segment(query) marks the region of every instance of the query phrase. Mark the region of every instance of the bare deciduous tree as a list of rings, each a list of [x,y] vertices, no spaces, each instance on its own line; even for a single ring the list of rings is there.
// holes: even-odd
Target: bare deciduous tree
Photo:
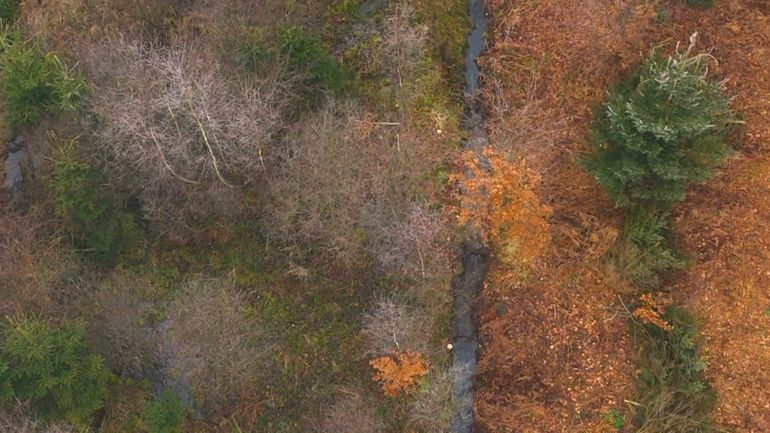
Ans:
[[[114,159],[117,174],[138,174],[141,191],[140,195],[146,212],[152,220],[161,221],[176,218],[186,207],[189,213],[196,216],[229,212],[238,208],[237,194],[240,187],[253,181],[266,170],[276,133],[283,125],[285,108],[292,98],[289,80],[281,67],[276,66],[266,74],[236,83],[228,81],[217,63],[191,48],[185,50],[143,46],[114,41],[103,48],[108,58],[93,62],[93,70],[98,71],[99,63],[120,62],[119,73],[111,79],[99,80],[95,94],[95,111],[105,121],[97,133]]]

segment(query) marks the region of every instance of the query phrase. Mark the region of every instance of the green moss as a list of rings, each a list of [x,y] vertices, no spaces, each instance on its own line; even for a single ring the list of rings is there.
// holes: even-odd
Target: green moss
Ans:
[[[710,7],[713,6],[714,0],[684,0],[687,4],[695,8],[701,9],[705,9]]]

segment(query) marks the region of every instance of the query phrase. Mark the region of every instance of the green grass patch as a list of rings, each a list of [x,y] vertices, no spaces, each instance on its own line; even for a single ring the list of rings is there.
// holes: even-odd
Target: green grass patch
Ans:
[[[430,31],[429,42],[432,53],[441,64],[443,78],[447,81],[451,96],[459,100],[462,95],[464,79],[463,74],[463,62],[467,36],[470,29],[466,0],[418,0],[415,5],[419,21],[428,26]]]
[[[636,381],[637,391],[636,401],[639,405],[634,416],[633,421],[639,433],[707,433],[720,431],[713,423],[710,413],[716,403],[716,393],[703,377],[706,364],[699,354],[700,345],[698,335],[700,325],[695,316],[681,308],[669,308],[662,318],[672,326],[672,330],[665,330],[651,324],[644,324],[634,321],[632,325],[633,333],[639,344],[638,372]]]

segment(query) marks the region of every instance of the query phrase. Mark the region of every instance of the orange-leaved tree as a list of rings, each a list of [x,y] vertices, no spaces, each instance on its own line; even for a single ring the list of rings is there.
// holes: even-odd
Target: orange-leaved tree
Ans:
[[[465,154],[465,163],[471,175],[457,178],[462,192],[459,219],[460,223],[476,225],[506,263],[524,265],[537,258],[550,240],[548,219],[551,210],[540,202],[535,190],[539,178],[527,168],[523,160],[512,162],[491,150],[485,150],[481,158],[472,153]]]

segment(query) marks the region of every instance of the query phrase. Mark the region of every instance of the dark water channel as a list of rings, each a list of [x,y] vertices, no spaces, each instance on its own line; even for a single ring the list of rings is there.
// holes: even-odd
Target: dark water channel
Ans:
[[[480,233],[471,231],[463,246],[462,255],[463,273],[454,279],[453,284],[454,293],[452,327],[454,360],[453,358],[454,398],[458,409],[452,421],[450,431],[454,433],[471,433],[474,429],[474,388],[479,346],[475,309],[476,300],[483,286],[489,266],[490,250],[483,244]],[[477,60],[486,47],[485,37],[488,24],[485,0],[469,0],[469,14],[471,25],[465,57],[465,118],[464,126],[468,135],[464,148],[479,152],[487,145],[488,139],[483,126],[483,114],[478,99],[480,84],[480,72]]]

